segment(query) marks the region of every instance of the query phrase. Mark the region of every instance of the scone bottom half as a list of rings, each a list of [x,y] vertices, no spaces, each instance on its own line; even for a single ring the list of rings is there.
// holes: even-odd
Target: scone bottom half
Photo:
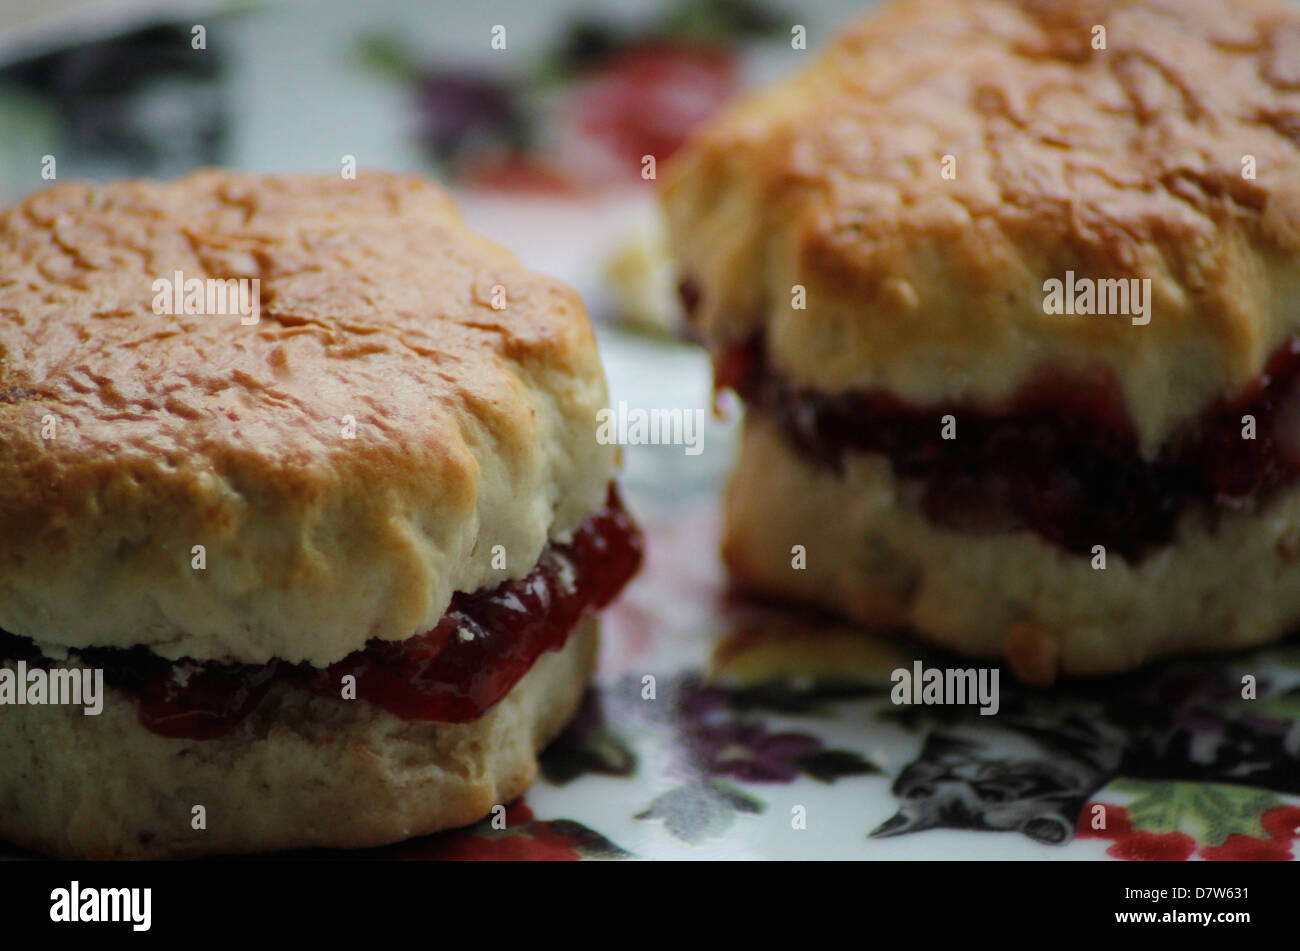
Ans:
[[[1300,624],[1300,335],[1286,339],[1248,386],[1201,409],[1150,459],[1142,454],[1122,397],[1106,378],[1043,371],[998,405],[953,400],[920,405],[881,388],[824,393],[789,380],[771,366],[761,335],[714,352],[715,386],[737,392],[746,407],[745,437],[727,495],[723,556],[739,586],[758,594],[807,602],[883,630],[907,629],[957,652],[1004,659],[1025,682],[1050,685],[1059,675],[1119,673],[1164,655],[1240,649],[1288,635]]]
[[[698,132],[664,169],[661,193],[692,335],[711,350],[716,388],[734,390],[746,406],[742,444],[726,495],[723,555],[738,586],[758,595],[812,604],[881,631],[904,631],[968,656],[1003,660],[1026,683],[1130,670],[1162,656],[1241,649],[1285,637],[1300,625],[1300,138],[1274,120],[1300,111],[1300,8],[1275,0],[1248,0],[1228,12],[1212,0],[911,1],[887,4],[855,23],[794,77],[748,98]],[[1122,286],[1127,306],[1102,293]]]
[[[31,641],[0,633],[1,669],[15,674],[22,670],[103,671],[99,713],[85,717],[80,706],[9,706],[0,721],[0,836],[27,848],[71,859],[158,859],[310,848],[367,848],[473,823],[528,790],[538,771],[537,755],[575,715],[597,663],[599,610],[615,598],[642,561],[642,538],[611,485],[607,504],[561,544],[548,545],[528,575],[488,590],[458,595],[435,629],[402,642],[377,641],[325,669],[276,661],[262,665],[165,661],[143,648],[73,650],[57,663],[42,656]],[[203,806],[203,827],[194,827],[194,806]]]
[[[179,180],[57,185],[0,214],[0,612],[0,839],[63,858],[167,858],[305,848],[378,846],[474,822],[526,791],[538,772],[538,753],[576,713],[598,658],[598,616],[638,570],[644,543],[616,488],[617,451],[595,439],[595,414],[609,399],[594,336],[577,294],[468,230],[446,193],[417,176],[367,172],[348,182],[335,176],[249,175],[208,169]],[[180,302],[197,280],[197,306]]]

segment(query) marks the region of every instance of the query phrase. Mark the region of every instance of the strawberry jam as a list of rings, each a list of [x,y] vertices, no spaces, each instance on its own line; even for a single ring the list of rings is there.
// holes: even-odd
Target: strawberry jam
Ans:
[[[1177,432],[1154,460],[1140,457],[1137,434],[1115,380],[1055,373],[1029,382],[1002,404],[987,406],[957,400],[917,406],[880,389],[864,389],[829,395],[787,381],[768,367],[761,339],[715,356],[715,386],[734,389],[754,410],[775,421],[790,442],[808,457],[839,472],[848,453],[878,453],[888,457],[896,473],[921,483],[921,505],[932,522],[959,530],[982,531],[1027,528],[1068,551],[1087,554],[1098,543],[1133,560],[1171,539],[1178,515],[1192,503],[1247,510],[1300,477],[1300,343],[1291,340],[1274,354],[1263,373],[1241,393],[1215,403]],[[947,414],[957,419],[956,439],[944,439],[940,420]],[[1255,417],[1255,439],[1243,439],[1243,416]]]
[[[531,573],[487,591],[455,594],[445,615],[431,631],[400,642],[376,641],[325,669],[276,661],[264,665],[170,662],[144,649],[91,648],[72,651],[88,666],[104,668],[106,683],[135,693],[140,721],[150,731],[169,738],[210,739],[226,734],[255,708],[275,682],[285,682],[341,702],[343,676],[356,677],[356,696],[405,719],[457,723],[478,719],[506,695],[544,652],[562,648],[582,618],[612,602],[641,564],[643,540],[611,484],[606,506],[582,525],[567,544],[548,544]],[[40,656],[32,641],[0,632],[0,657],[33,661]]]
[[[455,595],[446,614],[431,632],[400,642],[374,642],[323,671],[310,670],[307,686],[324,696],[338,696],[342,676],[356,676],[357,695],[367,697],[394,714],[407,719],[465,722],[477,719],[508,693],[544,651],[561,649],[584,615],[604,607],[616,596],[639,566],[642,554],[642,539],[611,488],[606,509],[587,521],[568,544],[547,546],[530,575],[485,592]]]

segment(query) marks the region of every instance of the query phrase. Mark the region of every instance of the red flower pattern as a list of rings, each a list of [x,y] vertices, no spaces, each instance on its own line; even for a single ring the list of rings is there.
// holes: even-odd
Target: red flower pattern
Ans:
[[[578,838],[561,830],[556,823],[535,820],[533,812],[522,797],[507,805],[505,816],[506,830],[493,830],[488,819],[468,829],[445,832],[406,842],[383,850],[383,857],[409,861],[575,861],[584,858]]]
[[[1184,861],[1195,855],[1207,861],[1277,861],[1293,859],[1292,843],[1300,834],[1300,806],[1278,806],[1265,811],[1259,819],[1268,839],[1232,832],[1220,845],[1199,845],[1194,838],[1182,832],[1157,833],[1133,827],[1130,817],[1123,807],[1105,803],[1088,803],[1081,812],[1076,837],[1114,840],[1106,854],[1119,859],[1134,861]],[[1092,829],[1093,810],[1098,804],[1106,808],[1106,829]]]
[[[580,118],[579,125],[584,132],[604,143],[632,174],[638,171],[642,155],[653,155],[661,162],[678,149],[692,129],[712,115],[739,90],[735,52],[730,49],[650,43],[623,53],[590,74],[575,91],[573,105]]]

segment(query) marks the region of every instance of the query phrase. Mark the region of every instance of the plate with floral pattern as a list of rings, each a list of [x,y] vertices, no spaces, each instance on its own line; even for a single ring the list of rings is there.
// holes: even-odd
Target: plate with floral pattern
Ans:
[[[41,187],[41,157],[57,155],[60,177],[169,176],[209,163],[251,169],[336,170],[350,156],[359,166],[419,170],[455,189],[472,226],[510,245],[529,265],[574,283],[593,313],[615,404],[678,408],[707,419],[697,454],[678,446],[626,446],[624,495],[647,529],[646,567],[605,619],[601,669],[574,722],[545,752],[537,785],[497,816],[472,827],[358,853],[311,853],[323,858],[460,859],[1292,859],[1300,829],[1300,642],[1241,655],[1169,661],[1118,677],[1025,688],[1003,673],[998,711],[894,703],[893,672],[915,666],[966,666],[904,636],[871,636],[827,617],[741,601],[729,592],[718,558],[718,501],[734,449],[735,419],[715,412],[708,360],[679,337],[675,290],[658,227],[646,155],[663,161],[695,127],[747,87],[797,67],[860,3],[785,4],[772,0],[509,4],[328,1],[314,4],[196,4],[177,14],[151,4],[89,29],[46,29],[6,42],[0,74],[0,193],[7,203]],[[507,28],[504,49],[489,45],[497,25]],[[204,25],[204,48],[194,48],[195,25]]]

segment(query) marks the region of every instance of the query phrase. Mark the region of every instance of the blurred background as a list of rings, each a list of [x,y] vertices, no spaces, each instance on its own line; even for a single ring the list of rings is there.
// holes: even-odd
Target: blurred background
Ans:
[[[589,250],[600,248],[605,265],[622,237],[649,228],[652,184],[640,178],[643,154],[664,162],[691,130],[747,87],[797,67],[811,54],[791,48],[791,24],[803,25],[812,51],[863,3],[840,0],[799,5],[780,0],[636,0],[438,3],[417,0],[146,3],[7,0],[0,13],[0,199],[7,203],[43,186],[41,158],[54,155],[59,179],[176,175],[210,163],[252,170],[337,172],[346,155],[361,167],[420,171],[433,175],[462,194],[471,221],[522,253],[528,261],[593,291]],[[651,300],[629,301],[632,320],[656,319]],[[504,26],[504,49],[494,48],[492,28]],[[624,280],[635,278],[635,262],[623,261]]]

